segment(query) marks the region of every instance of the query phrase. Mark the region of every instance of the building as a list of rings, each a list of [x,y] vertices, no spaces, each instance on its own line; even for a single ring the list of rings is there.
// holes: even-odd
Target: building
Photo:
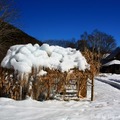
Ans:
[[[120,72],[120,47],[117,47],[113,52],[101,61],[102,62],[102,66],[100,71],[104,73],[115,73],[119,74]]]

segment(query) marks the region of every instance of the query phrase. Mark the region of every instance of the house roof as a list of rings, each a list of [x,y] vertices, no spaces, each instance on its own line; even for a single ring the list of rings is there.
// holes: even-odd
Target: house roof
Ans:
[[[107,63],[102,65],[103,66],[107,66],[114,65],[115,64],[120,65],[120,61],[118,60],[113,60]]]
[[[117,47],[110,55],[105,58],[106,59],[111,59],[115,58],[115,57],[119,52],[120,54],[120,47]]]

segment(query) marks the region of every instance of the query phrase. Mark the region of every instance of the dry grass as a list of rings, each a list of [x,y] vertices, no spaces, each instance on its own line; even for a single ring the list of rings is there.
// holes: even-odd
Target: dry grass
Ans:
[[[43,76],[39,76],[37,75],[38,73],[41,69],[40,67],[39,70],[33,69],[32,68],[32,73],[30,74],[19,75],[18,73],[11,70],[0,68],[0,96],[9,97],[14,99],[17,100],[25,99],[27,97],[25,96],[30,96],[34,99],[39,100],[43,98],[44,99],[50,99],[54,97],[54,95],[59,94],[65,95],[66,93],[66,86],[70,85],[71,84],[70,80],[75,80],[76,82],[75,81],[77,88],[77,96],[78,98],[82,98],[86,97],[87,93],[87,82],[88,78],[92,80],[93,80],[95,74],[96,75],[98,72],[99,64],[95,61],[90,59],[94,57],[92,53],[91,52],[86,50],[83,54],[87,60],[87,61],[90,65],[90,70],[80,71],[77,69],[73,69],[68,72],[65,72],[63,73],[58,70],[51,70],[47,68],[44,68],[44,69],[47,73],[47,75]]]

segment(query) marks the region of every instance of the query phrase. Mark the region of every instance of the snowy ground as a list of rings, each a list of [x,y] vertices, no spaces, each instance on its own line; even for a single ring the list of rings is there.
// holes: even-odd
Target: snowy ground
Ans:
[[[95,82],[95,101],[91,102],[89,98],[85,99],[87,100],[77,101],[71,101],[67,102],[63,101],[55,101],[57,100],[50,101],[40,102],[30,99],[29,99],[22,101],[15,101],[10,99],[4,98],[0,98],[0,120],[120,120],[120,89],[119,91],[120,85],[120,75],[103,74],[105,75],[103,77],[103,75],[96,77]]]

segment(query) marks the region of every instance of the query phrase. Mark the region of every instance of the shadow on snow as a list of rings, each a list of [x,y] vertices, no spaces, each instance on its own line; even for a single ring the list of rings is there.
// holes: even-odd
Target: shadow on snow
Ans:
[[[97,80],[104,83],[108,84],[115,88],[120,90],[120,84],[118,83],[114,83],[117,82],[118,82],[118,80],[115,80],[111,79],[113,80],[109,79],[112,81],[107,80],[103,80],[98,78],[95,79]],[[112,82],[113,81],[115,82]],[[119,81],[119,82],[120,82],[120,81]]]

